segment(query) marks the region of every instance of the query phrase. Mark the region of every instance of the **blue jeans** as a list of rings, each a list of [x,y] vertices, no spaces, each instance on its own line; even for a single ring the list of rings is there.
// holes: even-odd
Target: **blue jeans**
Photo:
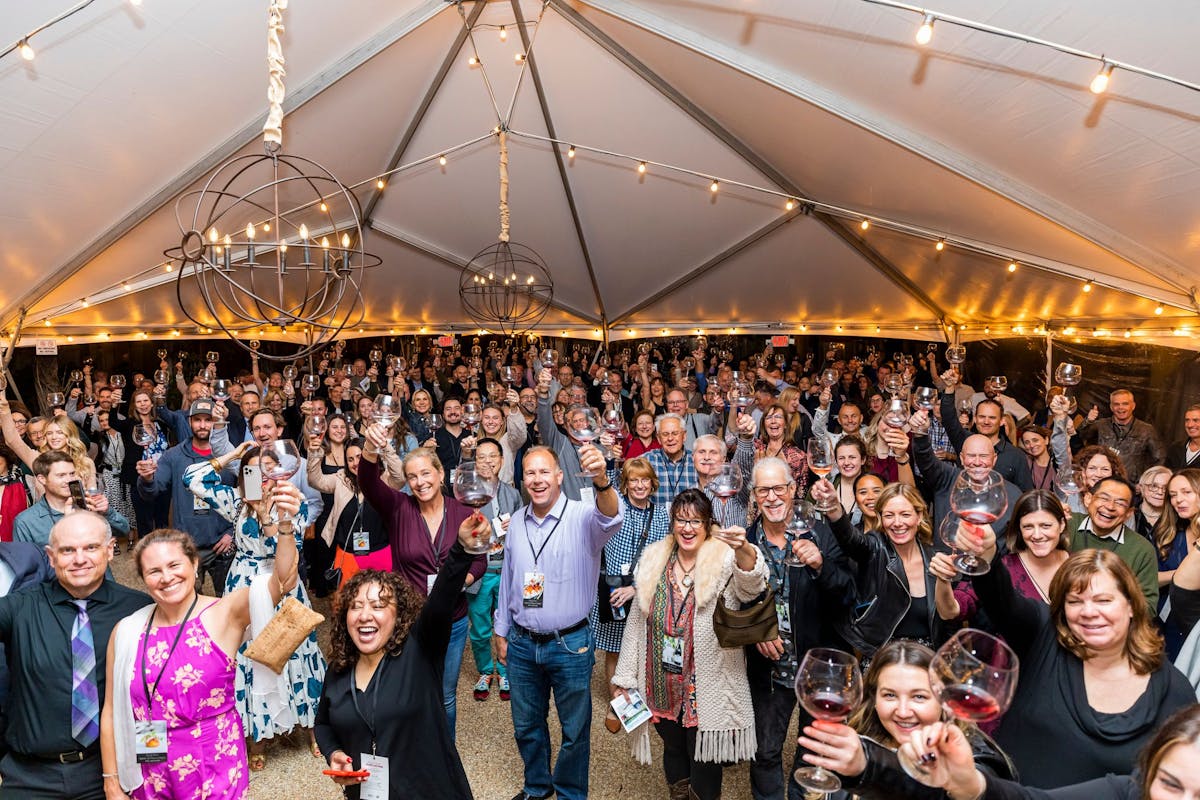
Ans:
[[[443,688],[443,700],[452,740],[455,736],[456,722],[456,695],[458,682],[468,630],[468,618],[465,616],[452,624],[449,644],[444,663]]]
[[[470,623],[470,641],[475,664],[481,676],[496,673],[503,677],[507,674],[505,666],[492,657],[493,612],[495,611],[500,583],[500,574],[490,571],[481,576],[478,594],[467,594],[468,616]]]
[[[555,792],[559,800],[584,800],[588,795],[588,785],[592,704],[590,683],[594,660],[594,645],[590,626],[544,643],[537,643],[524,631],[514,626],[509,630],[507,661],[511,690],[511,711],[516,742],[524,764],[524,793],[539,797]],[[551,745],[548,723],[549,702],[552,691],[562,731],[562,744],[551,776]]]

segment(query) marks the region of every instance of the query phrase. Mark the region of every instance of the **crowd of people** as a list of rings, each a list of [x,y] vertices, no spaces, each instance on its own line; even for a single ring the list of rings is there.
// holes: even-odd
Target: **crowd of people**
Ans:
[[[212,352],[200,363],[160,351],[151,371],[128,376],[85,360],[33,409],[0,393],[0,644],[6,649],[0,684],[0,798],[243,798],[251,773],[267,769],[266,741],[300,735],[348,798],[468,797],[517,791],[514,800],[588,797],[593,707],[606,708],[604,730],[628,733],[631,758],[649,764],[656,735],[669,798],[720,798],[725,766],[747,761],[754,800],[798,800],[805,793],[792,771],[807,764],[838,774],[843,795],[934,798],[1034,797],[1041,788],[1159,799],[1200,791],[1200,710],[1200,405],[1188,407],[1176,444],[1139,418],[1131,390],[1111,392],[1108,416],[1080,410],[1071,387],[1012,386],[1004,376],[975,376],[961,351],[944,365],[932,348],[917,354],[740,352],[699,339],[613,348],[497,340],[348,356],[341,342],[309,363],[234,365]],[[1020,680],[1002,717],[975,724],[948,717],[929,674],[937,650],[965,627],[1000,636],[1020,659]],[[461,673],[472,675],[471,697],[509,702],[523,785],[471,787],[455,746]],[[863,701],[844,723],[811,717],[794,689],[806,654],[818,647],[844,651],[863,670]],[[309,631],[273,670],[247,652],[267,624],[317,597],[331,600],[327,648]],[[997,514],[962,523],[957,492],[963,483],[994,486]],[[145,590],[114,581],[110,563],[125,547]],[[734,639],[730,620],[755,615],[754,639]],[[603,696],[591,690],[596,651],[603,653]],[[560,746],[552,748],[550,702],[554,699]],[[459,489],[468,482],[488,488],[482,499]]]

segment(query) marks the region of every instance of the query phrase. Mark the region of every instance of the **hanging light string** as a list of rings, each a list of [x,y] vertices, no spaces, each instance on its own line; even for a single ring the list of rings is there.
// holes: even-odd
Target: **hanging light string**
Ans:
[[[711,173],[606,149],[518,130],[509,130],[510,135],[567,148],[572,151],[584,151],[635,164],[638,175],[643,175],[651,168],[692,176],[706,183],[712,194],[724,187],[732,186],[783,199],[785,211],[797,213],[821,212],[860,223],[858,227],[865,234],[873,225],[930,241],[939,253],[949,247],[1004,261],[1011,272],[1015,271],[1014,264],[1024,265],[1057,276],[1075,279],[1077,275],[1044,262],[1050,261],[1028,253],[1017,254],[1000,246],[950,234],[897,219],[867,212],[729,178],[715,176]],[[1189,298],[1189,302],[1162,300],[1166,304],[1188,311],[1197,311],[1193,289],[1171,284],[1176,291]],[[1128,294],[1136,293],[1107,281],[1101,276],[1080,281],[1084,291],[1090,291],[1093,285]],[[1064,264],[1081,272],[1092,274],[1090,268],[1071,264]]]
[[[934,23],[941,22],[1052,49],[1060,53],[1100,63],[1099,71],[1091,83],[1091,90],[1098,95],[1107,90],[1113,70],[1117,69],[1170,83],[1194,91],[1200,92],[1199,84],[1112,58],[1104,54],[1095,53],[1030,35],[895,0],[862,0],[865,2],[914,13],[921,16],[922,21],[916,35],[918,44],[927,45],[932,39]]]
[[[20,51],[20,55],[27,61],[33,61],[35,53],[30,41],[34,36],[63,21],[93,4],[97,0],[84,0],[57,15],[41,25],[29,31],[22,37],[0,52],[0,59],[15,51]],[[140,0],[135,1],[131,0],[131,5],[141,5]]]
[[[474,32],[467,18],[463,4],[463,0],[456,0],[455,5],[461,19],[471,47],[472,55],[469,61],[470,66],[477,68],[481,75],[497,119],[497,123],[503,125],[504,121],[496,97],[493,87],[487,73],[487,69],[480,56],[474,37]]]
[[[507,112],[503,122],[504,127],[508,127],[511,123],[515,107],[524,78],[529,68],[530,61],[536,41],[542,27],[542,20],[548,7],[548,1],[544,0],[535,25],[533,35],[530,39],[527,49],[523,52],[517,52],[514,57],[516,63],[520,66],[520,70]]]

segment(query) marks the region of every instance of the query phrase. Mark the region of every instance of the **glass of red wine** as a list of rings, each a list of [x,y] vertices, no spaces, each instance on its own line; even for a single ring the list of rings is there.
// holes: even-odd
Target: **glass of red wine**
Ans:
[[[959,631],[936,652],[930,664],[929,671],[932,689],[947,712],[956,718],[974,723],[995,721],[1009,709],[1018,682],[1019,659],[1003,640],[977,629],[966,628]],[[905,748],[900,748],[900,764],[910,776],[924,784],[927,773],[923,765],[909,758]]]
[[[476,470],[475,462],[463,462],[453,471],[452,486],[455,498],[465,505],[479,510],[489,504],[495,496],[497,489],[495,481],[485,477]],[[489,526],[487,534],[472,537],[470,545],[463,548],[469,552],[477,554],[486,553],[491,549],[492,543],[491,527]]]
[[[952,511],[961,520],[971,526],[989,525],[1001,517],[1008,509],[1008,495],[1003,477],[993,469],[985,474],[972,474],[972,470],[962,470],[951,490],[950,503]],[[954,565],[962,574],[974,576],[986,574],[991,567],[987,562],[971,552],[957,552],[952,554]]]
[[[720,470],[712,479],[709,486],[713,494],[721,500],[721,512],[718,516],[718,522],[722,528],[728,527],[728,501],[739,494],[742,488],[743,480],[741,469],[735,464],[727,463],[720,466]]]
[[[812,648],[805,654],[797,670],[795,689],[799,703],[814,719],[840,723],[845,721],[860,702],[863,694],[863,681],[857,658],[852,654],[830,648]],[[841,782],[837,775],[820,767],[804,767],[796,770],[793,777],[806,790],[827,794],[840,790]]]

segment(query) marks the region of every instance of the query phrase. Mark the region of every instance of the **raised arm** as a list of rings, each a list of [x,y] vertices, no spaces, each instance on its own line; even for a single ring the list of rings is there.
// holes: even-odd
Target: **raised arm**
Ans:
[[[38,452],[26,444],[19,435],[12,419],[10,405],[6,396],[0,394],[0,429],[3,433],[4,442],[22,461],[28,467],[32,470],[32,465],[37,456]]]
[[[310,443],[306,465],[306,472],[309,485],[318,491],[327,494],[332,494],[335,490],[340,473],[324,474],[322,468],[324,452],[320,445],[314,446],[314,443]]]
[[[223,483],[219,472],[210,461],[202,461],[191,465],[185,469],[182,479],[185,486],[191,493],[203,501],[227,521],[234,522],[240,517],[243,501],[238,490]],[[240,447],[236,450],[214,459],[223,470],[230,461],[239,456],[248,447]]]

